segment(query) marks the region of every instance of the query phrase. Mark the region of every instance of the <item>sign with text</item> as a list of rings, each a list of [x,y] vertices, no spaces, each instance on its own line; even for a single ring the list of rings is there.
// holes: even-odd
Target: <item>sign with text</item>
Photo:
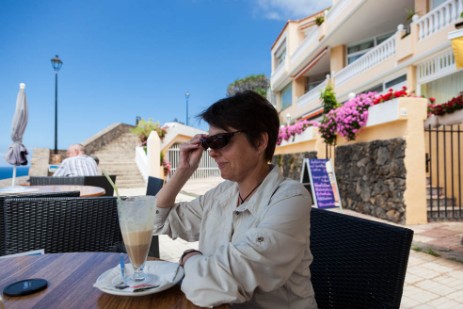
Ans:
[[[304,185],[312,194],[315,206],[318,208],[328,208],[341,207],[341,202],[339,197],[339,193],[333,167],[329,159],[304,159],[302,170],[301,181]]]

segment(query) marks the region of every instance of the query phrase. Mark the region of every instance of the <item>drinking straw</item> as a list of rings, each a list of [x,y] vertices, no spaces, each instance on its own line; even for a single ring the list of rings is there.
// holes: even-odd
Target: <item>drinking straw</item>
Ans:
[[[104,175],[115,191],[116,193],[117,198],[120,199],[121,199],[120,195],[119,194],[118,189],[114,182],[113,182],[109,176],[106,171],[102,170],[104,171],[102,171]]]

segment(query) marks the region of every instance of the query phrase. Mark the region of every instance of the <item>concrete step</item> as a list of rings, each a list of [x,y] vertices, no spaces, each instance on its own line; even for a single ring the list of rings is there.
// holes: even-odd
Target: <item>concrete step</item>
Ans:
[[[426,191],[427,196],[431,195],[435,196],[439,196],[443,194],[443,188],[441,187],[433,187],[427,186]]]
[[[429,221],[447,221],[451,220],[460,221],[463,219],[463,212],[458,209],[449,209],[448,207],[447,212],[443,209],[439,211],[429,211],[428,209],[427,216]]]
[[[105,171],[109,174],[117,175],[116,183],[118,187],[123,188],[145,187],[146,184],[135,162],[135,147],[140,145],[139,137],[129,132],[121,135],[93,153],[93,155],[97,156],[99,160],[99,169]]]
[[[452,205],[455,205],[456,201],[456,199],[443,196],[433,196],[432,201],[430,197],[427,198],[427,206],[428,210],[432,205],[432,208],[437,208],[438,206],[442,208],[442,206],[443,208],[446,204],[448,208],[449,207]]]

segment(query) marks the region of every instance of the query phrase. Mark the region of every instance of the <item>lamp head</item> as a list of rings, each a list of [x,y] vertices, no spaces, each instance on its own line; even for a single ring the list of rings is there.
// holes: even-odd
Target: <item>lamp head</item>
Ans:
[[[60,69],[63,63],[61,59],[60,59],[58,55],[55,55],[55,57],[51,59],[52,66],[55,72],[58,72]]]

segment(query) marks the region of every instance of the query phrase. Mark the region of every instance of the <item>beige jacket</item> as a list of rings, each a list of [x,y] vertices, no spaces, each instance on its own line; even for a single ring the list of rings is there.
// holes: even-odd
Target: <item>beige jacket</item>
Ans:
[[[277,308],[306,309],[317,308],[310,279],[310,266],[312,259],[309,242],[311,198],[307,190],[298,182],[282,177],[275,166],[264,181],[248,201],[237,208],[238,194],[238,186],[235,182],[226,181],[191,202],[182,202],[169,209],[158,208],[154,232],[158,234],[167,234],[174,239],[178,237],[190,241],[199,241],[199,250],[204,254],[190,257],[185,265],[185,277],[182,283],[182,290],[193,303],[200,306],[213,306],[225,303],[234,303],[233,308]]]

